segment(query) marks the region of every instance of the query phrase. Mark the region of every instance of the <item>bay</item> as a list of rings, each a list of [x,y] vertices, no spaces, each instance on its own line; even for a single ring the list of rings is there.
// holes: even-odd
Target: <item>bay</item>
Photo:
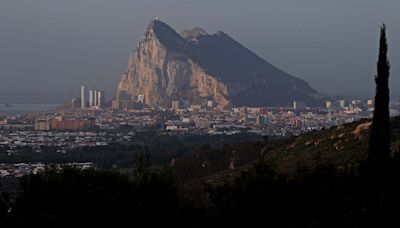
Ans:
[[[0,104],[0,116],[5,116],[22,115],[32,113],[42,113],[50,111],[54,109],[59,106],[61,106],[58,104]]]

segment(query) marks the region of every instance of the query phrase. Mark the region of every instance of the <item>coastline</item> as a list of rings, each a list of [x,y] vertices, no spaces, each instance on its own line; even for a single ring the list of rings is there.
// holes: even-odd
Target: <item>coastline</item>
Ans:
[[[10,104],[0,104],[0,116],[20,115],[32,113],[38,113],[50,111],[55,109],[61,105],[59,104],[14,104],[8,103]]]

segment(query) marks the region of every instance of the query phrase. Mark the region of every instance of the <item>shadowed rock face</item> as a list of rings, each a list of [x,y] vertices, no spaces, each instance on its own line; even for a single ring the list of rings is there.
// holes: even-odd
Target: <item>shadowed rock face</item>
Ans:
[[[221,107],[246,105],[259,106],[292,105],[293,100],[304,101],[311,105],[319,104],[320,95],[313,89],[305,81],[292,76],[273,66],[240,44],[223,32],[210,35],[201,28],[195,28],[191,30],[184,30],[181,35],[166,24],[158,20],[150,22],[144,35],[137,48],[131,55],[127,69],[118,86],[117,99],[135,101],[139,95],[144,95],[146,104],[151,107],[170,107],[172,100],[188,101],[192,104],[204,104],[211,99]]]

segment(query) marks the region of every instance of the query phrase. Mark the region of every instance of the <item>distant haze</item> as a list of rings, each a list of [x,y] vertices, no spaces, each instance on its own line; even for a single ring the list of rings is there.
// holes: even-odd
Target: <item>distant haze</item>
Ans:
[[[222,30],[271,63],[289,73],[309,82],[312,87],[324,94],[367,97],[373,96],[379,36],[379,27],[384,21],[388,28],[389,56],[391,63],[391,90],[393,99],[400,95],[400,12],[400,0],[394,0],[203,0],[52,0],[0,0],[0,103],[37,103],[62,102],[74,96],[79,96],[80,84],[105,90],[108,99],[115,96],[117,84],[126,68],[130,53],[136,46],[146,28],[147,23],[156,16],[180,32],[186,28],[201,27],[210,33]]]

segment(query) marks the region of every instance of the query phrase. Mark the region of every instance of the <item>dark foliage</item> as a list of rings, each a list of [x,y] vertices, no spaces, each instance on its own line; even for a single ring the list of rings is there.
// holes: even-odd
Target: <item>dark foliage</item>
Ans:
[[[84,225],[95,226],[119,226],[123,224],[140,224],[144,222],[151,224],[161,220],[168,221],[175,220],[178,213],[178,199],[176,195],[175,186],[168,170],[153,171],[144,166],[142,169],[135,171],[130,177],[111,171],[87,170],[82,171],[76,169],[68,168],[58,171],[51,169],[40,175],[29,175],[21,179],[20,190],[11,212],[9,221],[12,225],[23,226],[27,225],[37,227],[80,226]]]
[[[369,168],[371,169],[371,173],[376,173],[384,171],[390,162],[390,148],[389,117],[389,83],[390,65],[387,56],[388,48],[386,38],[386,28],[383,24],[381,31],[379,54],[379,59],[377,65],[377,74],[375,78],[376,85],[375,106],[373,119],[373,123],[370,140],[369,163]]]
[[[10,216],[9,211],[8,211],[11,206],[11,201],[10,196],[8,193],[4,193],[4,191],[0,196],[0,227],[7,225],[8,222],[10,218],[8,217]]]
[[[398,193],[400,189],[397,181],[400,177],[399,172],[393,172],[380,183],[381,187],[379,191],[375,188],[371,188],[371,183],[368,176],[363,174],[359,175],[353,174],[340,175],[330,166],[319,167],[315,173],[294,179],[288,179],[278,175],[262,162],[243,174],[232,183],[212,188],[211,194],[214,204],[214,222],[236,224],[243,222],[254,223],[279,224],[279,226],[287,227],[398,227],[400,223],[397,217],[400,211],[398,207],[400,200]],[[398,167],[398,163],[393,166]]]
[[[169,170],[151,170],[144,164],[128,176],[109,171],[65,169],[61,171],[49,170],[42,174],[26,176],[21,181],[21,189],[13,205],[5,195],[0,202],[0,214],[3,224],[11,226],[21,226],[25,225],[51,227],[58,226],[78,226],[83,225],[98,226],[102,225],[117,226],[124,224],[156,224],[160,222],[164,224],[183,224],[187,222],[192,225],[211,225],[260,224],[277,225],[285,227],[394,227],[400,225],[398,218],[400,199],[398,194],[400,187],[397,182],[400,177],[399,159],[394,159],[392,173],[380,183],[381,187],[379,191],[370,187],[371,183],[367,175],[354,173],[340,174],[331,166],[319,166],[314,173],[292,178],[280,175],[270,169],[264,161],[260,161],[233,181],[215,186],[210,186],[204,190],[209,194],[212,205],[207,208],[200,208],[187,202],[177,195],[178,189]],[[11,207],[11,213],[6,212]]]
[[[202,148],[204,143],[216,149],[221,148],[227,143],[235,143],[261,140],[261,136],[247,133],[229,136],[191,135],[184,135],[180,136],[172,135],[158,135],[146,132],[141,135],[135,136],[139,141],[127,144],[115,143],[105,146],[87,147],[82,147],[70,150],[65,153],[56,152],[63,148],[42,146],[40,153],[33,150],[31,147],[25,146],[19,148],[17,153],[9,154],[7,146],[0,146],[0,163],[24,163],[41,162],[46,164],[51,163],[88,162],[93,162],[96,167],[106,169],[132,168],[136,165],[135,160],[136,154],[143,153],[146,149],[151,155],[154,166],[162,166],[168,164],[173,159],[198,150],[199,147]]]

